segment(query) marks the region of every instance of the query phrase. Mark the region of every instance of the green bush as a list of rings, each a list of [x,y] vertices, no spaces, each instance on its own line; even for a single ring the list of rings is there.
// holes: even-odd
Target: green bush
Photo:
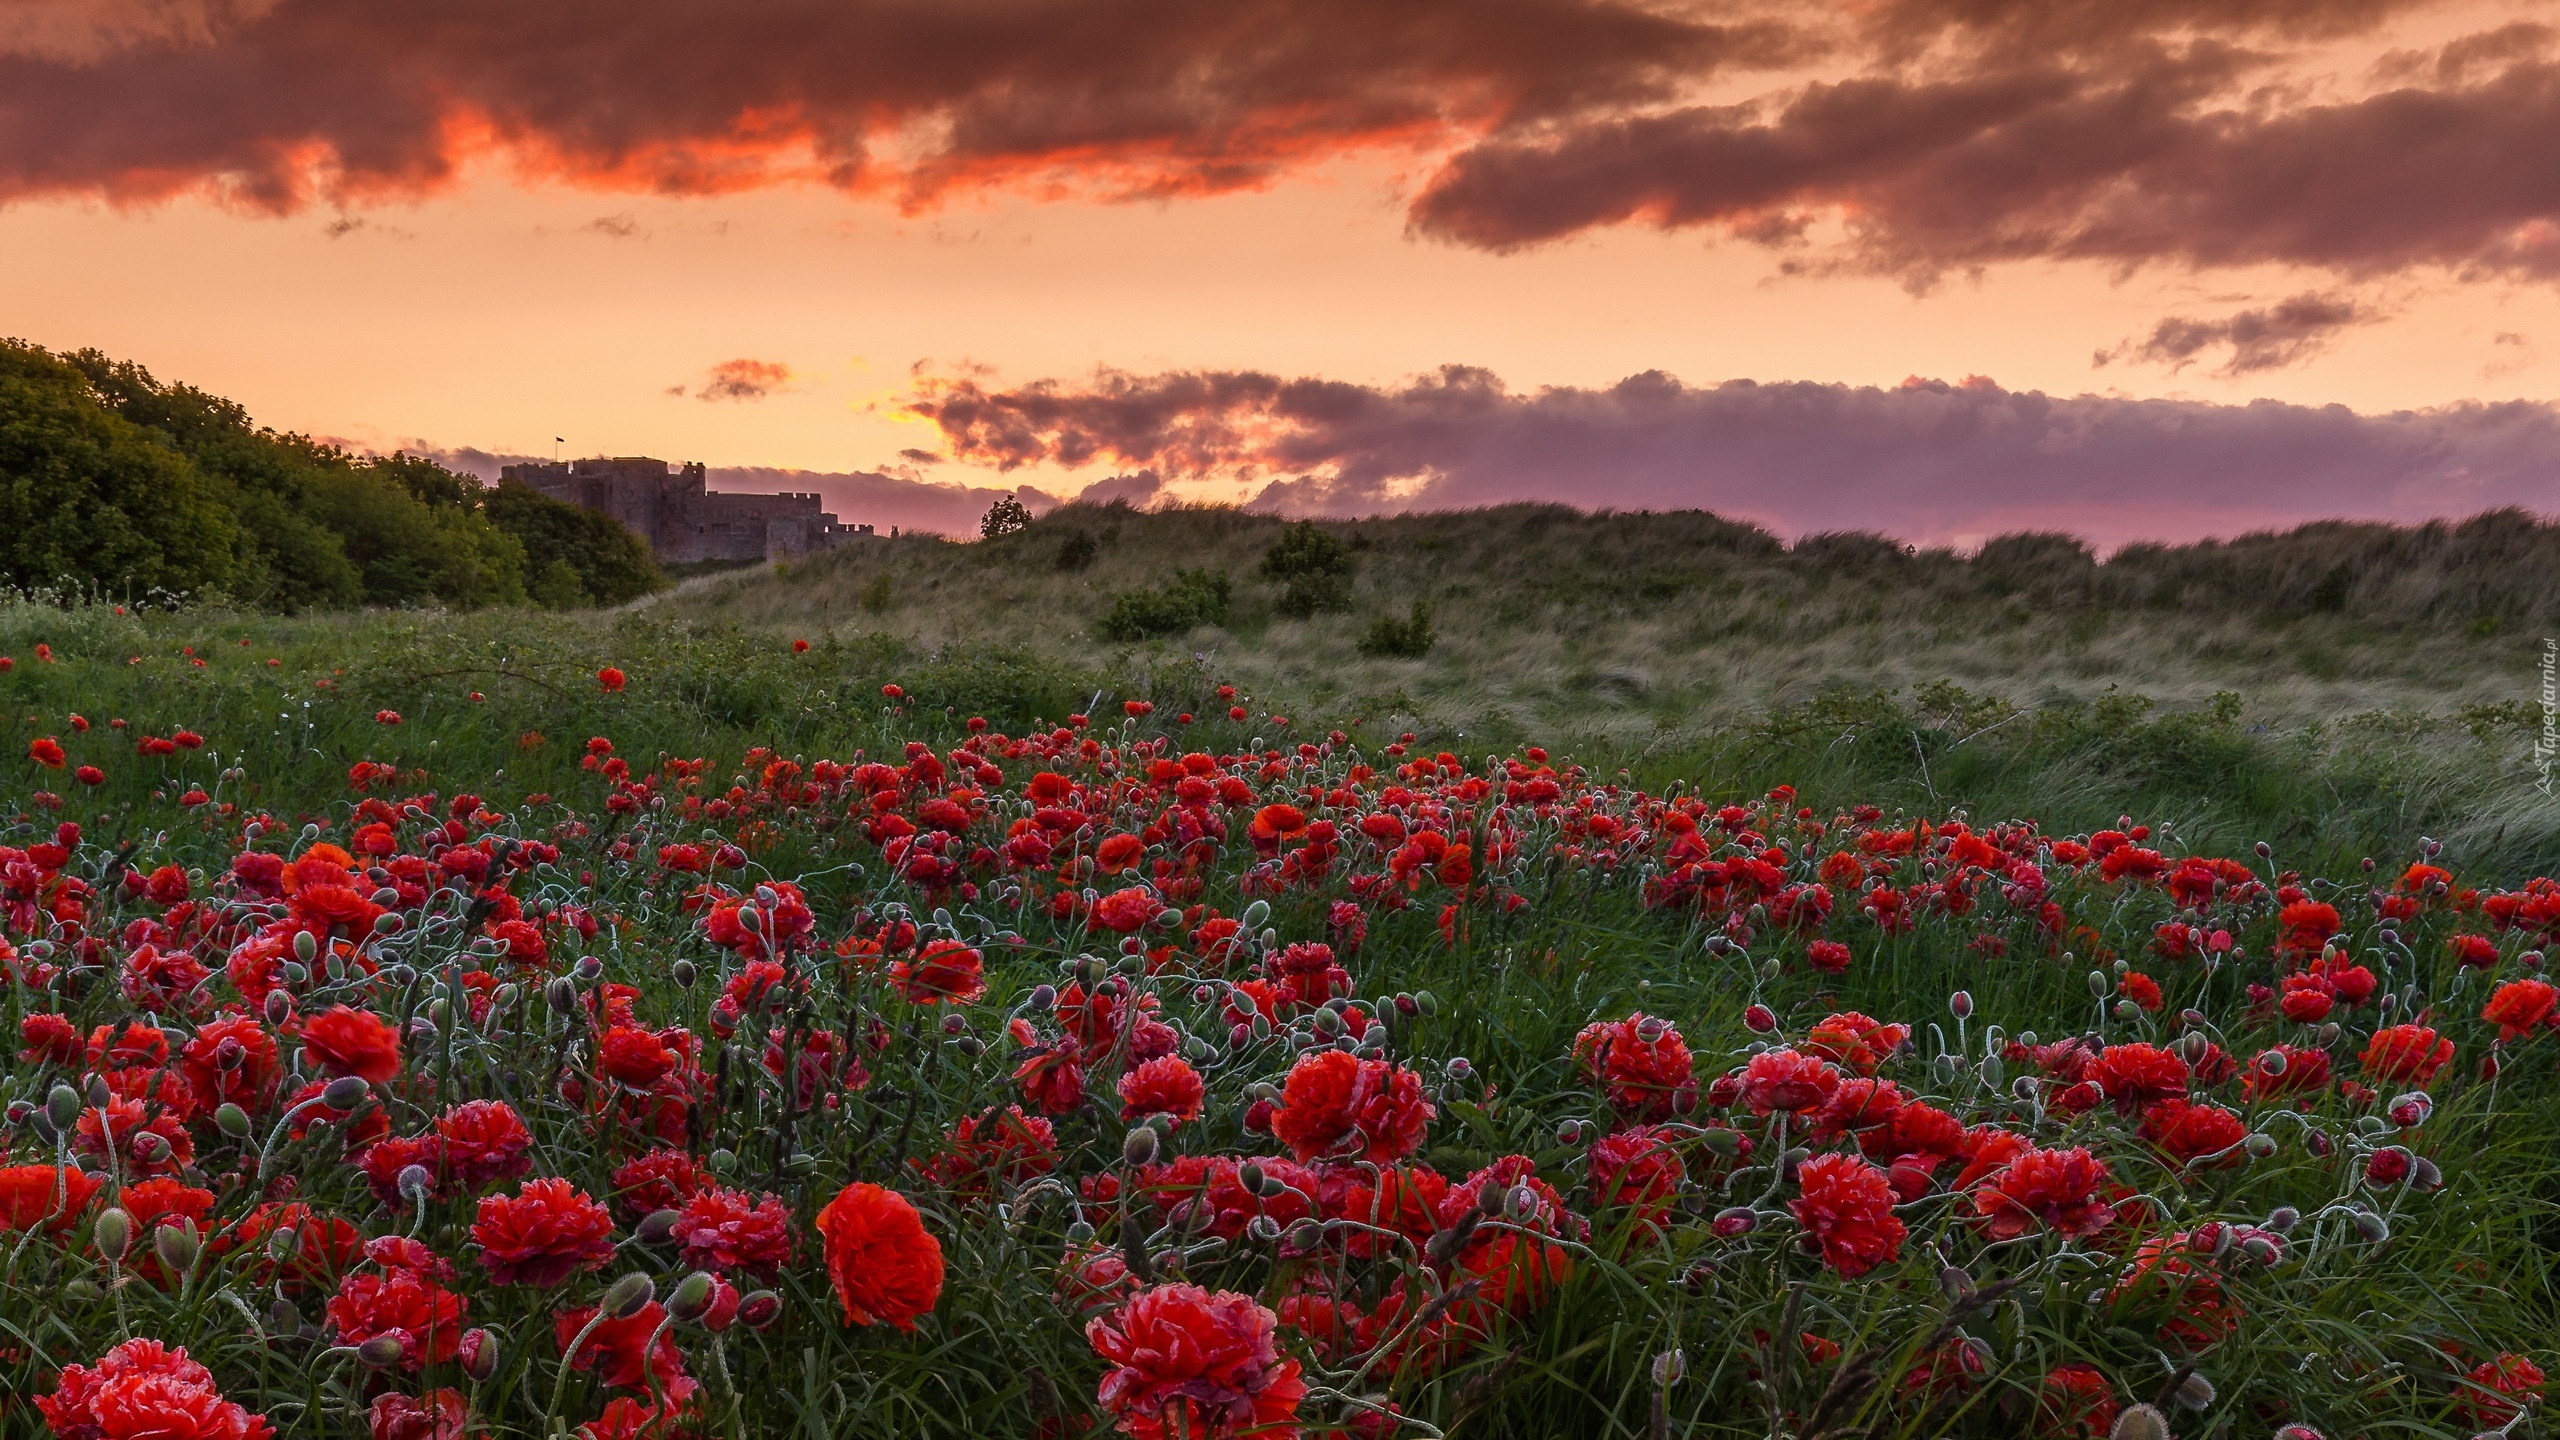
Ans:
[[[1377,617],[1358,644],[1359,653],[1376,658],[1420,658],[1428,654],[1436,642],[1431,609],[1426,602],[1415,600],[1408,618],[1400,620],[1390,615]]]
[[[508,482],[487,492],[482,506],[493,524],[521,544],[535,600],[556,607],[581,603],[617,606],[663,586],[664,580],[645,541],[607,515],[549,497],[519,483]],[[567,595],[554,570],[565,566],[574,578],[576,595]]]
[[[1199,625],[1223,623],[1232,599],[1232,581],[1224,571],[1179,569],[1170,583],[1161,589],[1142,589],[1119,594],[1097,627],[1105,640],[1123,642],[1181,634]]]
[[[1078,530],[1069,534],[1060,546],[1055,563],[1059,571],[1071,573],[1080,572],[1090,567],[1099,556],[1100,545],[1090,533]]]
[[[1261,567],[1264,576],[1283,582],[1283,591],[1274,608],[1285,617],[1306,618],[1317,614],[1349,611],[1352,605],[1351,584],[1353,561],[1350,547],[1339,537],[1310,520],[1292,523],[1265,553]]]

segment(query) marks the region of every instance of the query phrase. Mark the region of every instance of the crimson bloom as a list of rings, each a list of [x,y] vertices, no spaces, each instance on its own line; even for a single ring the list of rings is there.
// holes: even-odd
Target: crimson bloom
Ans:
[[[840,1191],[815,1217],[823,1247],[824,1262],[849,1324],[868,1325],[886,1322],[902,1330],[914,1330],[916,1317],[931,1311],[939,1299],[945,1271],[940,1243],[924,1226],[914,1206],[902,1195],[870,1182],[857,1182]]]
[[[1140,1291],[1115,1310],[1088,1323],[1086,1336],[1095,1353],[1111,1367],[1098,1386],[1097,1399],[1121,1433],[1143,1440],[1211,1440],[1215,1437],[1250,1436],[1262,1440],[1290,1440],[1298,1434],[1294,1421],[1306,1391],[1298,1362],[1280,1357],[1276,1343],[1277,1316],[1246,1294],[1211,1292],[1189,1284],[1167,1284]]]
[[[1697,1087],[1691,1054],[1677,1028],[1639,1012],[1617,1022],[1593,1022],[1576,1035],[1574,1058],[1586,1078],[1602,1086],[1608,1104],[1628,1123],[1660,1122],[1695,1108]]]
[[[1303,1163],[1349,1151],[1350,1157],[1386,1164],[1416,1151],[1437,1109],[1423,1096],[1419,1074],[1383,1059],[1365,1059],[1330,1049],[1310,1053],[1298,1061],[1284,1083],[1280,1107],[1271,1117],[1272,1131]]]
[[[1177,1126],[1200,1118],[1206,1089],[1198,1072],[1179,1056],[1164,1056],[1141,1063],[1122,1076],[1118,1088],[1123,1102],[1122,1119],[1131,1120],[1158,1113],[1170,1117]]]
[[[471,1236],[480,1249],[480,1259],[494,1283],[553,1287],[579,1271],[597,1269],[614,1254],[610,1213],[564,1178],[543,1178],[526,1182],[514,1196],[492,1195],[479,1200]]]
[[[1996,1240],[2012,1239],[2039,1228],[2078,1239],[2096,1234],[2113,1221],[2114,1211],[2102,1197],[2110,1178],[2105,1163],[2084,1149],[2028,1149],[2013,1157],[2005,1168],[1974,1191],[1975,1207],[1987,1235]]]
[[[2365,1074],[2397,1084],[2424,1086],[2454,1057],[2455,1048],[2451,1041],[2440,1039],[2435,1030],[2418,1024],[2401,1024],[2376,1031],[2358,1058]]]
[[[36,1406],[56,1435],[67,1440],[266,1440],[275,1433],[265,1419],[220,1396],[210,1371],[180,1348],[171,1349],[155,1339],[139,1338],[119,1344],[91,1366],[64,1366],[53,1395],[35,1397]]]
[[[738,1190],[711,1188],[696,1192],[683,1206],[671,1232],[689,1266],[721,1273],[744,1271],[769,1281],[790,1262],[793,1246],[790,1209],[780,1197],[770,1194],[754,1196]]]
[[[919,1004],[970,1004],[985,995],[982,952],[956,940],[942,939],[928,943],[912,960],[901,959],[892,963],[889,976],[909,1002]]]
[[[400,1072],[399,1031],[392,1021],[371,1012],[340,1005],[303,1022],[301,1032],[303,1061],[334,1077],[356,1076],[376,1085],[389,1082]]]
[[[1799,1198],[1789,1208],[1803,1232],[1804,1247],[1821,1255],[1826,1265],[1844,1277],[1855,1278],[1897,1258],[1908,1230],[1891,1211],[1896,1199],[1884,1171],[1853,1156],[1835,1153],[1813,1156],[1798,1167]]]

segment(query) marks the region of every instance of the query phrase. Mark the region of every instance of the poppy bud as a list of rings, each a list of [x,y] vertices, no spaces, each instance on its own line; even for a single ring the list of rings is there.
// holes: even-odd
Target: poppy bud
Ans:
[[[2283,1257],[2283,1247],[2273,1237],[2263,1234],[2252,1234],[2240,1243],[2240,1252],[2263,1266],[2272,1266],[2280,1262]]]
[[[2271,1049],[2261,1054],[2257,1059],[2257,1066],[2262,1073],[2269,1077],[2279,1077],[2286,1073],[2289,1066],[2288,1057],[2281,1051]]]
[[[566,976],[559,976],[547,983],[544,992],[546,1002],[553,1011],[564,1015],[574,1013],[578,1003],[578,992],[575,982]]]
[[[1686,1368],[1685,1353],[1678,1347],[1657,1354],[1652,1363],[1652,1377],[1657,1388],[1666,1390],[1678,1385],[1685,1376]]]
[[[2087,973],[2087,985],[2093,997],[2103,999],[2111,989],[2104,971],[2093,970]]]
[[[690,989],[696,983],[698,976],[698,969],[692,961],[680,958],[671,963],[670,976],[680,988]]]
[[[163,1265],[171,1271],[182,1276],[193,1270],[201,1250],[200,1239],[191,1221],[158,1226],[153,1237],[154,1249]]]
[[[663,1208],[651,1212],[640,1221],[635,1230],[636,1237],[642,1244],[654,1246],[666,1244],[671,1238],[674,1226],[681,1217],[680,1211],[670,1208]]]
[[[714,1277],[704,1271],[694,1271],[681,1280],[670,1293],[666,1305],[667,1313],[678,1322],[691,1323],[704,1315],[709,1309],[714,1289]]]
[[[594,955],[581,956],[572,969],[579,983],[591,984],[600,979],[604,968],[602,960]]]
[[[1451,1079],[1463,1081],[1471,1077],[1473,1070],[1471,1063],[1465,1056],[1454,1056],[1446,1063],[1446,1073]]]
[[[1435,1016],[1439,1008],[1437,998],[1430,991],[1416,991],[1414,997],[1416,1006],[1424,1017]]]
[[[301,1246],[298,1230],[291,1226],[281,1226],[270,1233],[265,1248],[270,1260],[279,1264],[290,1262],[300,1254]]]
[[[1159,1138],[1153,1128],[1141,1126],[1131,1129],[1124,1140],[1123,1153],[1124,1163],[1132,1167],[1142,1167],[1154,1162],[1159,1150]]]
[[[2281,1206],[2271,1212],[2264,1222],[2263,1228],[2281,1235],[2288,1233],[2299,1224],[2301,1217],[2299,1210],[2290,1206]]]
[[[89,1304],[105,1299],[104,1288],[83,1275],[67,1282],[62,1286],[65,1297],[81,1304]]]
[[[46,1116],[58,1131],[68,1130],[75,1124],[83,1108],[81,1095],[68,1084],[56,1083],[48,1094]]]
[[[460,1337],[456,1354],[465,1375],[475,1383],[485,1383],[495,1375],[499,1361],[499,1347],[494,1333],[484,1328],[472,1328]]]
[[[1535,1213],[1538,1205],[1538,1198],[1535,1192],[1524,1184],[1511,1187],[1504,1197],[1504,1211],[1507,1219],[1515,1224],[1525,1220]]]
[[[2278,1148],[2276,1140],[2270,1135],[2258,1131],[2248,1136],[2244,1142],[2244,1149],[2248,1155],[2254,1158],[2264,1159],[2274,1154]]]
[[[412,1164],[403,1167],[394,1179],[399,1193],[413,1205],[421,1202],[427,1197],[432,1185],[432,1175],[423,1165]]]
[[[1246,1234],[1257,1243],[1269,1244],[1278,1240],[1283,1232],[1279,1222],[1267,1215],[1255,1215],[1247,1222]]]
[[[2109,1434],[2109,1440],[2175,1440],[2164,1416],[2159,1410],[2148,1404],[2137,1404],[2122,1412]]]
[[[2211,1407],[2216,1395],[2216,1388],[2202,1373],[2191,1373],[2177,1386],[2173,1396],[2175,1402],[2183,1408],[2200,1411]]]
[[[291,947],[297,959],[307,965],[315,959],[318,953],[316,938],[307,929],[295,932]]]
[[[246,1140],[254,1132],[251,1119],[245,1110],[235,1103],[226,1102],[216,1110],[214,1118],[220,1132],[235,1140]]]
[[[1758,1227],[1759,1219],[1757,1212],[1750,1206],[1733,1206],[1720,1211],[1712,1220],[1712,1228],[1719,1237],[1734,1238],[1753,1232]]]
[[[389,1370],[399,1365],[404,1353],[404,1346],[398,1337],[386,1333],[369,1338],[356,1348],[357,1359],[367,1368],[377,1370]]]
[[[1070,1223],[1065,1232],[1065,1238],[1070,1246],[1083,1246],[1092,1243],[1096,1232],[1091,1224],[1081,1221]]]
[[[114,1098],[112,1090],[104,1076],[92,1074],[89,1078],[87,1086],[87,1103],[90,1108],[105,1109]]]
[[[1577,1119],[1569,1119],[1560,1123],[1556,1132],[1558,1143],[1567,1146],[1574,1146],[1580,1143],[1583,1131],[1583,1123]]]
[[[2431,1096],[2422,1091],[2407,1093],[2392,1099],[2387,1111],[2394,1124],[2406,1128],[2422,1124],[2432,1115],[2433,1103]]]
[[[632,1271],[620,1277],[607,1290],[601,1302],[602,1311],[616,1320],[628,1319],[637,1314],[654,1299],[654,1285],[649,1275]]]
[[[2410,1184],[2422,1192],[2442,1188],[2443,1178],[2440,1169],[2431,1161],[2422,1157],[2416,1160]]]
[[[1258,1161],[1249,1159],[1244,1161],[1238,1166],[1237,1177],[1242,1188],[1249,1194],[1260,1195],[1263,1191],[1264,1172]]]
[[[729,1149],[722,1148],[713,1150],[706,1158],[706,1164],[714,1173],[725,1177],[734,1172],[738,1163],[737,1155]]]
[[[1974,1012],[1974,1002],[1969,992],[1959,990],[1949,997],[1949,1010],[1954,1017],[1960,1019],[1969,1019]]]
[[[1323,1228],[1313,1219],[1301,1219],[1289,1227],[1283,1242],[1291,1249],[1299,1252],[1310,1251],[1320,1242]]]
[[[291,998],[284,990],[275,990],[268,994],[263,1005],[264,1016],[270,1025],[282,1025],[291,1015]]]
[[[130,1215],[120,1207],[109,1207],[98,1216],[93,1226],[93,1242],[100,1253],[111,1259],[121,1259],[129,1247],[132,1236],[132,1221]]]
[[[326,1108],[342,1112],[351,1111],[369,1096],[370,1090],[365,1080],[357,1076],[343,1076],[329,1082],[322,1092],[321,1099]]]
[[[2380,1215],[2370,1211],[2358,1211],[2352,1218],[2352,1223],[2361,1236],[2369,1243],[2378,1244],[2387,1242],[2391,1236],[2391,1230],[2387,1221]]]
[[[2272,1440],[2326,1440],[2322,1433],[2309,1426],[2300,1424],[2287,1424],[2274,1433]]]
[[[1757,1033],[1770,1033],[1776,1031],[1778,1023],[1773,1011],[1767,1005],[1755,1003],[1747,1008],[1743,1017],[1747,1028]]]

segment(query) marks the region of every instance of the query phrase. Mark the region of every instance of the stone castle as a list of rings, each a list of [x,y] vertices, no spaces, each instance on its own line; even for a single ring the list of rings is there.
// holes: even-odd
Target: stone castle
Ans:
[[[801,556],[874,533],[871,525],[846,525],[824,510],[816,493],[748,494],[707,490],[705,465],[693,461],[678,467],[649,457],[615,457],[504,466],[502,480],[520,482],[543,494],[609,515],[648,541],[661,563],[775,560]]]

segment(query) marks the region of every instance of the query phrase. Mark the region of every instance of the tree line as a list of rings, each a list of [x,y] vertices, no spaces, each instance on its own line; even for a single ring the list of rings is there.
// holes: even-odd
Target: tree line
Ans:
[[[0,340],[0,583],[13,588],[220,597],[275,611],[434,604],[458,608],[528,603],[557,608],[622,603],[664,583],[646,542],[609,517],[511,483],[489,487],[418,456],[362,457],[304,436],[257,426],[240,404],[89,350],[58,354],[18,340]]]

